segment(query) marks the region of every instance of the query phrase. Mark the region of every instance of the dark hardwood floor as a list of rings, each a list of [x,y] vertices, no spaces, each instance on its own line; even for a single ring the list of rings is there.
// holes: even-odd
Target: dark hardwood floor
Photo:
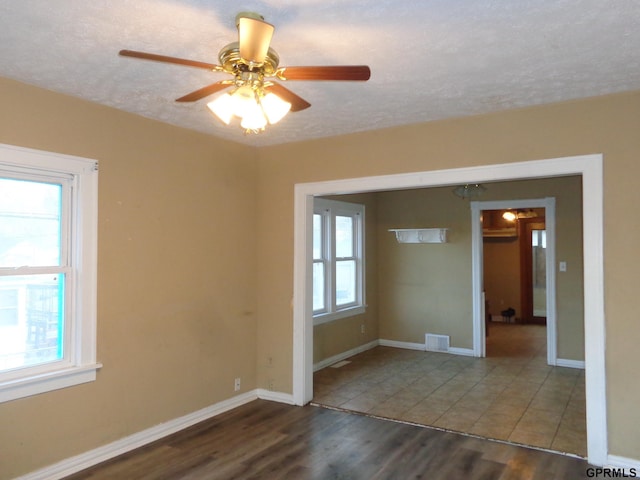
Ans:
[[[96,479],[151,480],[164,479],[198,480],[233,479],[339,479],[352,480],[388,479],[471,480],[560,479],[567,480],[588,478],[586,461],[571,457],[442,431],[314,406],[298,407],[258,400],[223,414],[153,443],[71,476],[65,480]]]

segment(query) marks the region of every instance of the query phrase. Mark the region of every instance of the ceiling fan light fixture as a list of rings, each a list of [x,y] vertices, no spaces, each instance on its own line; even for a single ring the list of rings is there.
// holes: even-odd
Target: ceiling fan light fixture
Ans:
[[[278,81],[299,80],[336,81],[368,81],[371,75],[370,67],[363,65],[296,66],[279,67],[279,56],[270,46],[274,31],[274,26],[266,22],[263,16],[253,12],[240,12],[236,17],[236,24],[238,31],[238,40],[228,44],[220,50],[218,55],[219,65],[188,59],[132,50],[120,50],[119,54],[122,56],[198,68],[218,73],[225,73],[233,76],[234,80],[221,80],[177,98],[176,102],[195,102],[228,88],[235,88],[232,92],[220,96],[206,105],[210,111],[225,124],[229,126],[234,116],[241,118],[240,122],[246,133],[259,133],[264,130],[266,125],[278,123],[289,111],[296,112],[309,108],[311,104],[276,81],[271,81],[275,77]]]
[[[214,100],[208,103],[207,106],[212,113],[220,120],[225,124],[229,125],[234,114],[235,110],[235,103],[232,97],[229,93],[225,93],[219,96]]]
[[[290,110],[292,105],[288,102],[282,99],[273,93],[267,93],[260,101],[263,110],[269,124],[274,124],[280,121]]]
[[[256,101],[251,104],[243,105],[243,114],[241,117],[241,127],[245,129],[245,131],[258,132],[263,130],[267,123],[267,119],[261,107]]]
[[[292,105],[278,96],[270,92],[265,95],[262,88],[245,84],[240,86],[233,91],[219,96],[207,105],[210,111],[225,124],[229,125],[234,116],[240,118],[240,126],[248,133],[258,133],[265,130],[267,123],[274,124],[281,120],[290,110]]]
[[[507,221],[512,222],[514,222],[518,217],[517,213],[513,212],[515,211],[507,210],[502,214],[502,218]]]
[[[235,90],[230,94],[234,103],[234,115],[238,117],[243,118],[251,112],[257,104],[256,92],[254,90],[251,86],[245,84]]]

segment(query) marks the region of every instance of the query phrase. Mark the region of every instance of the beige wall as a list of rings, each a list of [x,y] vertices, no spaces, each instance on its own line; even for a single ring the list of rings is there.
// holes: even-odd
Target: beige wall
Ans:
[[[635,350],[640,338],[640,326],[635,318],[634,287],[640,280],[635,260],[640,233],[640,218],[628,214],[628,207],[640,203],[640,191],[635,184],[640,171],[640,134],[640,92],[631,93],[473,117],[401,127],[386,130],[259,149],[259,203],[276,206],[278,214],[260,209],[259,230],[269,233],[259,246],[258,309],[258,385],[265,387],[268,376],[273,377],[280,391],[292,392],[292,356],[293,188],[296,183],[523,161],[595,153],[604,154],[605,243],[604,248],[609,442],[611,454],[638,458],[640,440],[635,433],[640,430],[640,387],[635,380]],[[581,254],[572,250],[561,253],[569,265],[579,265]],[[278,355],[278,362],[268,369],[261,361],[273,353]],[[574,352],[558,352],[571,358]],[[569,222],[564,228],[577,228]],[[559,337],[572,333],[559,332]]]
[[[640,238],[640,218],[627,212],[640,201],[636,180],[640,173],[640,92],[456,120],[444,121],[254,150],[6,80],[1,80],[0,142],[94,158],[100,161],[98,317],[98,359],[104,363],[97,382],[0,404],[0,478],[11,478],[233,396],[233,377],[243,377],[243,390],[270,387],[281,392],[292,392],[293,187],[295,183],[550,158],[598,152],[604,154],[606,361],[610,453],[639,458],[640,388],[636,379],[636,349],[640,336],[634,300],[640,275],[635,259]],[[573,252],[566,252],[569,265],[579,260]]]
[[[255,244],[256,240],[256,173],[254,151],[237,145],[6,80],[0,80],[0,142],[98,159],[99,163],[98,331],[97,358],[103,365],[95,382],[0,404],[0,479],[12,478],[232,397],[234,377],[242,377],[243,392],[256,388]]]
[[[521,318],[522,314],[520,304],[521,300],[520,283],[520,243],[516,228],[518,224],[502,219],[503,210],[490,210],[482,212],[483,229],[500,228],[511,228],[515,232],[513,236],[499,237],[483,236],[483,285],[487,302],[487,313],[493,316],[500,316],[500,312],[510,307],[516,310],[515,319]],[[541,216],[544,216],[544,209],[542,209]]]
[[[412,343],[424,343],[424,333],[450,335],[452,347],[472,349],[471,234],[470,202],[456,198],[449,187],[436,188],[403,190],[378,193],[378,209],[379,321],[381,338]],[[488,183],[486,192],[479,200],[511,200],[555,197],[557,206],[557,222],[556,249],[559,259],[566,260],[570,257],[568,272],[557,275],[558,309],[558,354],[561,359],[584,360],[583,329],[581,193],[581,178],[573,176],[538,180]],[[449,241],[444,244],[399,244],[388,230],[392,228],[449,228]],[[518,245],[515,241],[515,263],[518,268]],[[508,280],[513,284],[519,285],[518,275]],[[520,303],[513,303],[514,308],[520,311]],[[490,245],[486,245],[485,252],[491,254]],[[510,305],[500,307],[499,300],[495,312]],[[491,270],[488,264],[484,270]]]
[[[501,315],[501,311],[511,307],[516,310],[515,319],[523,318],[520,303],[520,256],[519,237],[509,237],[507,238],[484,238],[483,243],[483,273],[485,297],[487,301],[487,313],[493,317]]]
[[[449,335],[452,347],[472,349],[471,228],[470,204],[452,195],[450,188],[429,188],[382,192],[378,194],[379,223],[378,227],[379,249],[379,290],[380,312],[379,317],[381,339],[425,344],[425,333]],[[448,242],[441,244],[398,244],[394,234],[387,230],[396,228],[448,228]]]

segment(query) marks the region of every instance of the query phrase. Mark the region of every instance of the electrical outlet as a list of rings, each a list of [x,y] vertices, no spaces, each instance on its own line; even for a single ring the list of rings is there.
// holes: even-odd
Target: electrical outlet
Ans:
[[[270,391],[274,391],[275,385],[274,387],[274,383],[275,383],[273,379],[269,379],[268,382],[268,390]]]
[[[365,333],[365,324],[361,324],[361,330],[360,328],[361,334],[363,334]]]
[[[241,378],[239,377],[237,378],[235,378],[234,387],[234,391],[239,391],[241,387]]]

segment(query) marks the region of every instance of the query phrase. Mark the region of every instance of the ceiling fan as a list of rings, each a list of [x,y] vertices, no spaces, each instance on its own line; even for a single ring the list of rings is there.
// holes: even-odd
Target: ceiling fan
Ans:
[[[279,67],[279,56],[270,46],[274,26],[264,21],[262,16],[252,12],[241,12],[235,17],[239,35],[238,41],[230,43],[221,49],[218,56],[220,65],[215,64],[131,50],[122,50],[118,53],[123,56],[200,68],[216,72],[222,72],[233,75],[233,79],[222,80],[199,89],[176,99],[177,102],[194,102],[231,87],[232,91],[218,97],[207,105],[218,118],[228,125],[234,116],[241,118],[241,127],[248,133],[258,133],[264,130],[267,123],[274,124],[290,111],[295,112],[309,108],[311,104],[274,80],[286,81],[309,80],[367,81],[370,77],[370,67],[363,65],[335,66],[307,66]]]

